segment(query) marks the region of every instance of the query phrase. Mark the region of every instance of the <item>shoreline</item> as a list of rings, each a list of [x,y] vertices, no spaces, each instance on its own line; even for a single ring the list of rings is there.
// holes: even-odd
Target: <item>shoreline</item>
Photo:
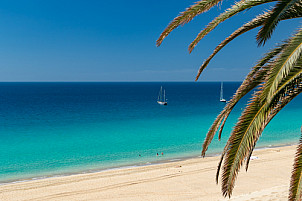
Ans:
[[[119,165],[106,168],[96,169],[89,169],[78,171],[65,172],[65,173],[52,174],[46,175],[29,177],[24,179],[9,180],[2,182],[0,182],[0,186],[18,183],[47,179],[52,178],[59,178],[69,176],[88,174],[96,173],[100,173],[113,170],[121,170],[130,168],[143,167],[158,165],[176,162],[186,161],[188,160],[202,158],[200,155],[196,155],[192,156],[186,156],[182,157],[157,160],[152,161],[141,164],[142,163],[135,163],[127,165]],[[283,144],[271,145],[261,146],[255,149],[255,151],[257,150],[261,150],[273,148],[277,148],[295,146],[298,144],[296,143],[285,143],[287,144]],[[220,156],[221,153],[215,152],[214,153],[210,153],[205,156],[205,158],[209,158],[216,157]]]
[[[230,200],[229,198],[223,198],[220,189],[220,185],[216,185],[215,181],[215,177],[219,156],[214,156],[202,158],[201,157],[184,160],[151,165],[118,169],[113,169],[99,172],[48,178],[7,184],[0,186],[0,200],[108,200],[195,200]],[[253,156],[259,157],[251,161],[248,173],[243,170],[239,173],[231,200],[246,200],[254,198],[261,200],[286,200],[292,167],[296,150],[296,145],[289,146],[280,146],[272,148],[264,148],[255,150]]]

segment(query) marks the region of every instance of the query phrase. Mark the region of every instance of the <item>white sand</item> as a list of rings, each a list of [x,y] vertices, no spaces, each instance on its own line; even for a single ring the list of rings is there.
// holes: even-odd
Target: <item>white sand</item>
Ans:
[[[250,162],[250,166],[247,174],[243,168],[238,177],[233,194],[231,199],[222,197],[220,186],[215,184],[215,175],[219,157],[198,158],[181,161],[162,164],[124,169],[103,171],[103,172],[85,174],[44,179],[5,185],[0,186],[0,201],[9,200],[9,201],[18,200],[90,200],[196,200],[259,200],[263,201],[270,200],[287,200],[290,179],[296,146],[283,147],[260,150],[256,150],[253,154],[256,158]]]

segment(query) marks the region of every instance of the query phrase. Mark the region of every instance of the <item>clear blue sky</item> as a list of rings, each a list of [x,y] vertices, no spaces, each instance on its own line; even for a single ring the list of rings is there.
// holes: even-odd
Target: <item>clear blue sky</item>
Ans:
[[[0,1],[0,81],[193,81],[198,68],[219,42],[244,23],[248,21],[264,7],[252,9],[225,22],[203,39],[191,55],[186,49],[196,35],[217,13],[217,7],[198,17],[190,23],[177,29],[168,37],[164,41],[161,47],[155,47],[156,40],[168,23],[195,0],[155,0],[151,1],[125,0],[105,1],[59,0],[16,0],[14,1]],[[249,70],[265,51],[273,47],[276,42],[286,38],[298,28],[299,20],[292,20],[280,24],[273,37],[264,47],[258,48],[255,41],[256,30],[241,36],[225,48],[208,67],[202,76],[200,81],[238,81],[243,79]],[[224,10],[233,1],[225,1],[220,9]]]

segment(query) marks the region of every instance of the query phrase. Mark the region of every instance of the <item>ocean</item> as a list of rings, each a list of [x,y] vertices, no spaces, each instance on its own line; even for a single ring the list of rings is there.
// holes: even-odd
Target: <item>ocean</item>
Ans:
[[[118,82],[106,83],[99,82],[93,83],[22,83],[0,83],[0,183],[12,182],[46,177],[98,171],[106,169],[152,164],[200,156],[203,141],[210,126],[225,104],[219,101],[220,91],[220,82],[214,82]],[[300,136],[302,105],[302,97],[298,96],[275,117],[265,130],[257,145],[258,148],[298,143]],[[221,142],[215,137],[208,151],[208,155],[215,155],[221,152],[230,133],[248,100],[246,96],[231,113],[224,130]],[[229,100],[240,84],[239,82],[224,82],[224,98]],[[168,102],[167,107],[157,104],[157,98],[161,85],[165,89]]]

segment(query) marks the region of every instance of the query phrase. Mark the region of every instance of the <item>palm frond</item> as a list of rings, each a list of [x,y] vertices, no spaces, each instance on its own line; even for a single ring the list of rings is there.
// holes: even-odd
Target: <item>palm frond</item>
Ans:
[[[247,159],[246,164],[246,171],[248,171],[249,163],[253,152],[256,145],[256,141],[253,145],[253,146],[250,151],[248,155],[248,157],[246,157],[246,161]]]
[[[224,109],[218,116],[212,125],[209,131],[208,132],[203,144],[202,155],[204,157],[209,145],[210,145],[211,142],[221,123],[222,122],[223,124],[221,125],[224,125],[226,119],[229,115],[232,110],[241,98],[257,86],[259,83],[255,82],[250,82],[250,84],[248,84],[250,80],[246,80],[239,88],[236,92],[232,99],[231,99],[225,107]],[[258,79],[260,83],[261,81],[262,77],[265,73],[259,73],[259,76],[255,76],[257,77],[254,79]],[[222,128],[219,133],[221,134]]]
[[[266,20],[266,21],[263,26],[258,33],[257,38],[258,45],[264,45],[267,39],[268,39],[271,37],[272,33],[281,19],[283,15],[287,14],[294,15],[296,12],[297,11],[289,8],[292,8],[297,2],[301,4],[301,0],[279,0],[278,2],[273,9],[272,8],[271,14]]]
[[[267,19],[271,16],[271,12],[265,12],[265,13],[258,16],[235,31],[215,48],[213,52],[203,63],[200,67],[196,76],[195,80],[196,82],[199,78],[203,70],[207,67],[209,63],[218,52],[230,42],[242,34],[260,26],[264,24]],[[302,17],[302,9],[297,9],[301,6],[301,2],[299,2],[295,4],[281,16],[280,17],[280,21],[297,18]],[[297,12],[292,12],[295,11]]]
[[[302,126],[301,128],[301,136],[299,145],[298,145],[295,159],[294,166],[290,183],[289,193],[288,200],[291,201],[301,200],[302,196],[302,155]]]
[[[211,22],[206,26],[206,28],[201,31],[194,40],[189,46],[189,52],[191,52],[201,39],[205,36],[221,23],[226,20],[235,15],[243,11],[253,7],[256,6],[271,2],[275,1],[277,0],[244,0],[246,1],[241,1],[237,3],[230,8],[225,11],[225,12],[221,14],[217,17]]]
[[[205,139],[203,145],[201,156],[204,157],[205,157],[205,154],[208,148],[208,147],[212,141],[214,136],[218,129],[220,125],[222,120],[223,120],[225,112],[225,110],[223,110],[218,116],[215,120],[207,134]]]
[[[235,95],[233,97],[229,102],[229,109],[228,107],[226,114],[225,112],[224,120],[221,125],[219,132],[219,140],[221,139],[221,135],[226,121],[231,112],[236,105],[241,99],[243,97],[248,93],[254,89],[261,83],[263,82],[266,74],[269,69],[266,67],[261,68],[263,69],[259,69],[259,71],[252,77],[241,85],[243,87],[239,87],[238,92],[236,91]]]
[[[257,142],[266,126],[278,113],[282,109],[294,98],[302,92],[302,28],[300,28],[294,36],[267,54],[253,68],[226,106],[216,119],[208,132],[203,145],[202,156],[204,156],[214,136],[220,127],[218,139],[220,140],[222,131],[230,113],[241,98],[251,91],[257,88],[234,128],[225,146],[218,165],[216,177],[217,183],[221,168],[223,169],[222,180],[222,191],[224,196],[231,196],[238,173],[245,159],[246,159],[246,171],[248,168],[250,159]],[[258,16],[238,29],[218,45],[210,56],[203,63],[199,69],[196,80],[212,59],[223,47],[240,35],[257,27],[262,26],[257,35],[257,41],[259,45],[264,44],[271,36],[276,27],[280,21],[300,17],[302,16],[302,0],[241,0],[214,19],[201,31],[190,45],[189,50],[190,53],[201,40],[221,23],[239,13],[250,8],[267,3],[277,1],[273,9]],[[189,22],[195,17],[200,14],[207,11],[223,0],[201,0],[190,7],[176,17],[165,29],[157,41],[157,47],[161,44],[165,37],[169,35],[174,29]],[[296,156],[291,183],[289,199],[296,200],[301,198],[302,176],[302,136]]]
[[[277,99],[274,101],[276,102],[280,101],[280,97],[283,98],[289,94],[286,94],[290,92],[291,91],[287,88],[290,86],[296,86],[293,84],[297,83],[297,80],[301,80],[302,72],[302,66],[301,64],[295,68],[296,70],[296,72],[291,73],[290,77],[285,83],[283,83],[281,87],[275,92],[275,96],[273,96]],[[250,155],[251,156],[257,141],[260,136],[262,132],[262,130],[260,130],[259,129],[258,134],[252,149],[250,150],[249,157],[247,157],[246,166],[246,172],[248,169],[250,159]],[[268,119],[273,118],[273,116],[271,115],[266,118]],[[267,124],[265,124],[266,125],[262,128],[264,129]],[[281,92],[281,96],[280,94]],[[275,97],[279,97],[277,98]]]
[[[294,66],[284,79],[280,83],[279,87],[274,92],[271,98],[271,101],[261,101],[261,97],[264,97],[267,90],[264,90],[270,85],[267,85],[268,80],[255,95],[250,103],[243,113],[234,129],[228,142],[230,145],[225,160],[222,187],[223,195],[231,195],[234,185],[236,177],[244,159],[248,156],[250,156],[262,132],[266,126],[277,113],[289,102],[297,95],[302,92],[302,57],[300,56]],[[274,62],[271,69],[270,75],[274,72],[276,68],[280,67],[278,61],[283,58],[284,55],[287,55],[288,50],[292,49],[292,45],[297,37],[293,37],[286,49],[282,51],[283,55]],[[247,160],[247,169],[249,162],[249,157]],[[269,81],[270,77],[267,78]]]
[[[244,111],[234,129],[228,141],[229,145],[228,149],[224,163],[222,179],[222,190],[224,196],[231,196],[237,174],[240,168],[245,157],[246,157],[253,146],[254,136],[253,134],[257,128],[258,125],[253,122],[259,122],[259,118],[263,115],[258,113],[261,111],[263,113],[261,109],[260,103],[258,99],[258,95],[257,94],[253,96],[252,100]]]
[[[302,58],[301,56],[298,60],[297,64],[288,75],[288,76],[283,79],[278,88],[274,93],[271,99],[275,101],[269,102],[268,103],[269,106],[276,105],[280,104],[281,101],[285,101],[283,99],[291,93],[293,87],[296,87],[297,83],[299,83],[302,77]],[[260,135],[262,132],[262,130],[259,130],[258,133],[256,140],[253,146],[257,145],[256,144],[256,142],[260,136]],[[246,171],[248,168],[250,157],[248,157],[247,159],[246,166]],[[271,114],[267,116],[268,119],[273,118],[273,117]],[[252,154],[254,147],[253,147],[250,152],[250,156]],[[266,125],[262,128],[264,129]]]
[[[277,55],[285,48],[287,44],[285,43],[278,46],[269,52],[258,62],[256,66],[253,67],[253,69],[247,76],[241,85],[237,90],[233,97],[228,103],[223,110],[218,116],[215,120],[207,134],[207,135],[203,144],[202,155],[204,157],[209,145],[211,142],[221,123],[221,127],[219,133],[219,140],[221,137],[221,133],[225,123],[230,113],[240,99],[252,90],[257,86],[263,81],[262,79],[268,70],[267,68],[260,69]]]
[[[302,154],[302,137],[300,138],[300,142],[297,148],[294,164],[292,173],[290,185],[289,196],[288,200],[290,201],[294,201],[301,200],[302,194]],[[302,131],[301,130],[301,134],[302,136]]]
[[[216,177],[216,184],[218,184],[219,175],[222,163],[224,159],[224,157],[228,149],[229,145],[229,141],[228,140],[221,155],[221,157],[217,168]]]
[[[287,86],[287,89],[283,90],[283,94],[281,96],[281,101],[279,96],[279,99],[277,99],[278,103],[274,108],[270,110],[270,113],[265,120],[265,122],[261,128],[261,130],[259,130],[256,136],[252,149],[250,150],[249,157],[247,157],[246,166],[246,172],[248,169],[250,158],[252,154],[256,144],[261,134],[266,126],[278,112],[298,94],[301,93],[301,86],[299,88],[298,85],[301,85],[301,81],[302,81],[301,76],[302,75],[301,72],[302,67],[300,63],[299,70],[300,68],[300,75],[295,77],[291,82],[291,85],[287,85],[292,87],[291,88],[290,90]],[[281,91],[280,89],[279,93]],[[292,92],[294,91],[295,93]]]
[[[259,94],[263,92],[263,90],[261,90],[253,97],[252,101],[246,109],[243,114],[240,118],[229,140],[229,145],[224,164],[222,180],[222,190],[224,196],[231,196],[237,174],[243,162],[244,158],[251,155],[251,153],[254,148],[256,143],[265,127],[278,112],[287,104],[300,93],[302,92],[302,75],[297,79],[295,81],[279,94],[275,101],[271,102],[270,104],[266,103],[261,104],[259,100]]]
[[[195,4],[186,9],[186,11],[182,12],[171,22],[169,24],[161,34],[157,41],[157,46],[160,46],[164,39],[166,37],[175,29],[179,26],[182,25],[183,25],[189,22],[195,17],[200,14],[207,11],[220,2],[222,2],[222,0],[202,0],[195,3]]]
[[[270,74],[264,90],[264,94],[263,92],[261,100],[264,101],[270,102],[273,94],[277,89],[279,85],[282,81],[291,71],[295,66],[296,63],[300,57],[302,53],[302,27],[297,33],[296,35],[291,38],[288,47],[284,50],[280,56],[280,57],[276,62],[272,71]]]
[[[277,87],[277,89],[272,89],[272,86],[268,84],[271,78],[275,76],[274,72],[280,72],[284,65],[280,65],[280,62],[284,64],[283,60],[289,60],[290,57],[296,53],[292,49],[297,50],[299,46],[299,42],[298,42],[301,38],[300,33],[301,35],[302,28],[295,36],[291,38],[291,40],[284,43],[285,47],[280,55],[280,57],[274,62],[273,67],[269,75],[268,80],[265,84],[263,92],[261,95],[263,97],[268,96],[265,94],[266,88],[271,87],[271,90],[268,90],[273,93],[270,95],[270,99],[266,99],[266,106],[261,107],[269,111],[266,115],[270,116],[269,112],[271,112],[273,106],[274,107],[282,102],[284,98],[288,96],[294,89],[298,87],[297,84],[300,84],[302,76],[302,57],[301,53],[296,57],[294,62],[290,64],[291,68],[287,70],[287,75],[281,78]],[[262,131],[258,130],[257,132],[261,133]],[[257,137],[256,142],[259,136],[255,136]],[[267,119],[271,119],[268,116]],[[265,125],[263,128],[264,129]]]

